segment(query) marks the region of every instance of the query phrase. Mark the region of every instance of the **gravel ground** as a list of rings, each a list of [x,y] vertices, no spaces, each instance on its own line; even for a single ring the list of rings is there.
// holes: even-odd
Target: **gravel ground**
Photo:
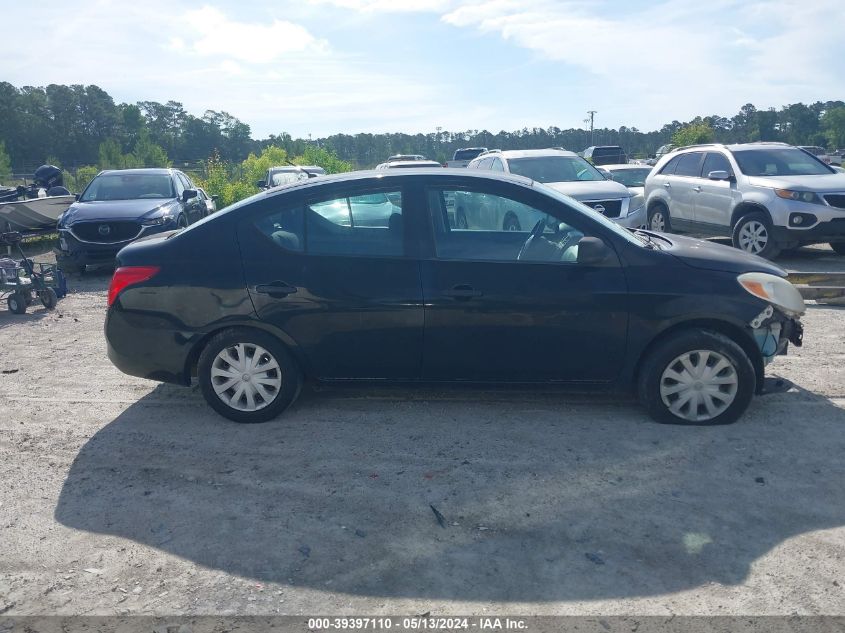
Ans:
[[[656,426],[633,402],[520,391],[309,389],[287,415],[273,423],[246,427],[227,422],[209,411],[197,390],[162,385],[122,375],[106,360],[102,330],[108,272],[72,278],[71,293],[53,313],[35,307],[24,317],[0,312],[0,613],[27,614],[461,614],[845,614],[845,309],[811,304],[805,317],[806,344],[774,362],[769,372],[795,382],[789,391],[757,398],[741,422],[722,428]],[[815,247],[795,253],[781,263],[800,270],[843,270],[842,259]],[[442,528],[431,506],[443,515]]]

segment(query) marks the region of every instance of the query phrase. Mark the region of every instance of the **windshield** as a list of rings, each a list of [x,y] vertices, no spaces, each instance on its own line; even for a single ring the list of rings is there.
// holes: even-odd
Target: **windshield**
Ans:
[[[458,150],[454,153],[453,160],[471,160],[475,158],[479,155],[485,150],[481,149],[468,149],[466,150]]]
[[[284,172],[280,172],[274,173],[271,177],[271,186],[278,186],[288,184],[302,180],[306,180],[309,176],[303,171],[288,171]]]
[[[638,168],[636,169],[620,169],[610,171],[611,177],[614,180],[628,187],[643,187],[645,180],[651,171],[651,168]]]
[[[583,158],[575,156],[543,156],[539,157],[509,159],[508,162],[511,173],[527,177],[541,183],[548,183],[578,181],[601,181],[607,179],[602,174]]]
[[[799,149],[791,148],[739,150],[733,152],[741,172],[748,176],[787,176],[826,175],[834,171],[814,157]]]
[[[166,174],[115,174],[97,175],[80,197],[81,202],[120,200],[141,199],[176,198],[170,175]]]
[[[594,221],[599,223],[609,230],[622,237],[631,243],[641,247],[645,247],[646,241],[633,233],[608,219],[604,216],[593,209],[576,200],[540,183],[533,185],[540,191],[562,202],[568,206],[582,212]]]

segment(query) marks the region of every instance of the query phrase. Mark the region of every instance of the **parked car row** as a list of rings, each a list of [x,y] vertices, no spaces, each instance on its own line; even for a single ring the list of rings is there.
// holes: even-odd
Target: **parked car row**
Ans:
[[[782,143],[749,143],[736,145],[706,144],[679,149],[663,156],[645,181],[645,196],[649,229],[656,231],[690,232],[698,234],[731,237],[734,246],[749,253],[773,259],[783,250],[803,245],[827,242],[839,255],[845,255],[845,176],[810,152]]]

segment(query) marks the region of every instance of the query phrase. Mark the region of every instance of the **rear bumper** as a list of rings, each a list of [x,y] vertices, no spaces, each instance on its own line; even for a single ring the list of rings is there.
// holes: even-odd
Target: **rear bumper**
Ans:
[[[123,373],[147,379],[183,385],[190,385],[190,369],[188,359],[199,335],[193,333],[180,331],[168,317],[122,310],[113,306],[107,312],[104,327],[108,357],[113,364]]]

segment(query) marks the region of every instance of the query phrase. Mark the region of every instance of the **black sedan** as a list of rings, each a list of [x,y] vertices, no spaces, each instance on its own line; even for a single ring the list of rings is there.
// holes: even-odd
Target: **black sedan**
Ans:
[[[112,263],[118,251],[132,241],[140,237],[184,227],[208,214],[207,202],[198,194],[198,190],[185,173],[171,169],[146,168],[102,171],[92,180],[78,198],[58,220],[59,244],[56,254],[58,264],[66,272],[80,272],[88,265]]]
[[[735,421],[763,388],[764,366],[791,343],[801,344],[803,300],[778,266],[731,248],[678,236],[623,229],[576,201],[530,179],[463,170],[421,169],[354,173],[306,181],[259,194],[180,231],[144,238],[121,250],[110,289],[105,330],[110,360],[124,373],[188,386],[196,376],[207,402],[222,415],[239,422],[261,422],[275,417],[295,399],[305,378],[326,381],[381,380],[408,382],[540,383],[635,392],[653,417],[662,423],[717,424]],[[503,231],[493,215],[470,229],[450,226],[445,201],[457,192],[486,204],[533,210],[539,221],[527,231]],[[377,198],[391,203],[366,204]]]

